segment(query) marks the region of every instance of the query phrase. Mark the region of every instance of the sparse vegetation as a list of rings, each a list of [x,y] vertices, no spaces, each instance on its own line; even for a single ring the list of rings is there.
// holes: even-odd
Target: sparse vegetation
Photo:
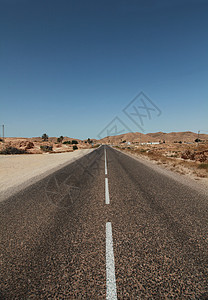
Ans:
[[[201,142],[201,140],[197,138],[198,139],[195,139],[196,144],[197,143]]]
[[[91,141],[89,137],[87,141],[90,145],[91,144],[93,143],[92,139]]]
[[[62,142],[64,138],[63,136],[59,136],[61,137],[57,138],[57,142],[59,143],[63,143]]]
[[[77,144],[79,143],[75,140],[72,140],[72,144]]]
[[[141,154],[142,153],[147,152],[147,149],[140,149]]]
[[[79,148],[75,145],[73,145],[73,150],[77,150]]]
[[[54,149],[53,148],[52,146],[45,145],[41,145],[40,148],[42,151],[46,152],[50,152]]]
[[[71,141],[64,141],[63,144],[71,144]]]
[[[200,163],[202,164],[198,165],[199,170],[200,169],[205,169],[208,173],[208,163]]]
[[[26,154],[27,152],[26,150],[20,149],[13,147],[8,147],[6,148],[1,151],[0,150],[0,154],[10,155],[13,154]]]
[[[42,136],[43,141],[47,141],[48,140],[48,136],[45,132]]]

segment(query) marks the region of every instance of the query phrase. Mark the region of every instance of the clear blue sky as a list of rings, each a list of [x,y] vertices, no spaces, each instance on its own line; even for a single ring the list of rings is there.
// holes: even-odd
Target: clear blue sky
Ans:
[[[144,119],[143,129],[145,133],[160,131],[190,131],[208,130],[208,1],[196,0],[153,1],[145,0],[107,0],[103,1],[69,0],[0,0],[0,124],[5,124],[6,136],[20,136],[25,137],[40,136],[45,132],[50,136],[65,135],[78,138],[95,138],[116,116],[133,131],[141,131],[123,111],[126,105],[142,90],[160,110],[162,114]]]

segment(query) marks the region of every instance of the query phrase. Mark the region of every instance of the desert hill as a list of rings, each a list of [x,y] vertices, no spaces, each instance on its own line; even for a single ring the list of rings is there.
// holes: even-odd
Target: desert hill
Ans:
[[[141,143],[152,142],[158,142],[163,141],[172,143],[181,141],[184,142],[193,142],[198,138],[198,134],[190,131],[185,131],[187,132],[174,132],[168,133],[160,132],[143,134],[138,132],[132,133],[134,132],[119,135],[115,136],[108,136],[98,141],[103,144],[103,143],[118,144],[125,141],[133,143],[137,142]],[[206,141],[208,141],[208,134],[199,134],[199,139]]]

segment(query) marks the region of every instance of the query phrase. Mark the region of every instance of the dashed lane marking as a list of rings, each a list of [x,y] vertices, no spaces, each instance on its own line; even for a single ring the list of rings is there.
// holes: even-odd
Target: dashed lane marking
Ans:
[[[113,244],[112,231],[112,227],[111,222],[107,222],[106,225],[106,299],[109,300],[117,300],[116,278],[115,275],[115,264],[114,259]]]

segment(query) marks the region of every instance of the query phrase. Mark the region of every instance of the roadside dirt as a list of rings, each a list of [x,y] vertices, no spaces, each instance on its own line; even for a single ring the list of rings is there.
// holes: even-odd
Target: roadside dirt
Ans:
[[[92,149],[83,149],[81,150],[77,150],[73,152],[64,153],[48,154],[46,153],[41,155],[37,154],[29,155],[31,154],[9,155],[0,155],[0,201],[6,197],[10,195],[19,190],[20,186],[24,184],[25,187],[38,180],[39,180],[50,173],[79,158],[94,150]]]

